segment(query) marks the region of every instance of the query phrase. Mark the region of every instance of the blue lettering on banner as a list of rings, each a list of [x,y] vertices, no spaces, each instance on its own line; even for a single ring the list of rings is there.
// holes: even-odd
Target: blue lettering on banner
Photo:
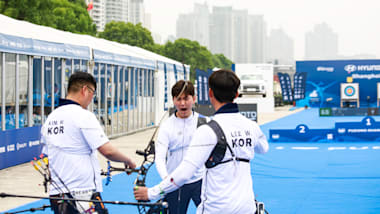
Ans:
[[[0,148],[0,169],[2,169],[13,166],[23,163],[28,162],[41,153],[42,147],[40,143],[40,132],[41,126],[36,126],[34,127],[30,127],[17,129],[13,129],[4,131],[0,131],[0,137],[2,144]]]

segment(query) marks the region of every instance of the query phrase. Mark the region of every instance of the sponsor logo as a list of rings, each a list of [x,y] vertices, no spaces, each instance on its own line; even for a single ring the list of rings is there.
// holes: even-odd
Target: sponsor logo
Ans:
[[[346,129],[344,128],[340,128],[337,130],[339,131],[337,132],[342,134],[346,132]]]
[[[380,74],[376,74],[370,73],[372,74],[352,74],[352,78],[355,79],[369,79],[367,80],[374,79],[380,79]]]
[[[349,74],[356,71],[356,65],[348,64],[350,65],[346,65],[344,68],[344,70],[346,70]]]
[[[344,67],[344,71],[345,69],[349,74],[356,71],[380,71],[380,65],[357,65],[349,64]]]
[[[314,90],[309,94],[309,97],[315,98],[319,97],[317,92],[318,91]]]
[[[29,141],[29,147],[36,146],[40,144],[39,140],[34,140],[36,141]]]
[[[0,147],[0,153],[4,153],[6,150],[4,146],[2,147]]]
[[[318,66],[317,69],[317,71],[334,72],[334,67],[328,67]]]
[[[254,120],[252,121],[256,121],[257,115],[258,114],[254,111],[244,111],[240,112],[241,114],[249,119]]]
[[[19,150],[23,148],[27,147],[27,143],[17,143],[16,146],[17,150]]]
[[[15,151],[15,145],[13,144],[11,144],[7,146],[7,150],[8,152]]]
[[[327,134],[327,138],[328,140],[332,140],[333,139],[333,135],[334,134],[331,133]]]

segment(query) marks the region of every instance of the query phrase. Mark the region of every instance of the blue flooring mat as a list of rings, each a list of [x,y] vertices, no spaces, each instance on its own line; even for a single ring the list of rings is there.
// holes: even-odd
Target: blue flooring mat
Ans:
[[[270,214],[314,214],[318,213],[329,214],[363,213],[370,214],[380,213],[380,142],[362,142],[356,143],[341,142],[337,143],[270,143],[270,151],[264,155],[257,155],[252,163],[252,169],[253,185],[256,197],[259,201],[263,201],[267,210]],[[360,121],[363,117],[327,117],[319,118],[317,110],[313,109],[303,111],[261,126],[264,133],[268,134],[270,128],[279,128],[283,127],[290,128],[303,123],[313,128],[325,128],[331,126],[337,121]],[[128,176],[124,174],[113,176],[113,182],[108,186],[104,186],[103,199],[107,200],[134,201],[132,191],[135,176]],[[132,206],[108,205],[110,213],[137,213],[137,208]],[[151,168],[146,185],[151,186],[160,181],[156,168]],[[41,200],[12,210],[14,211],[39,206],[43,204],[48,204],[47,200]],[[195,208],[192,203],[187,213],[195,213]],[[49,210],[37,213],[51,213]],[[374,118],[379,122],[379,116]]]

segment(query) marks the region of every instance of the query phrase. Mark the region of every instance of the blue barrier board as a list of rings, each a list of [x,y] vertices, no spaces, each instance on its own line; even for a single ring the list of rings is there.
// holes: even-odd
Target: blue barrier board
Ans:
[[[376,122],[374,118],[368,116],[357,122],[336,122],[334,128],[328,129],[310,129],[306,124],[302,124],[298,125],[295,129],[270,129],[269,132],[270,142],[319,142],[342,141],[348,141],[352,142],[363,141],[380,141],[380,122]]]
[[[303,124],[299,124],[295,129],[284,129],[270,130],[270,140],[273,142],[293,142],[297,141],[308,142],[322,142],[333,141],[334,139],[335,134],[335,130],[331,129],[309,129],[307,125]]]
[[[39,155],[41,151],[40,138],[40,126],[34,126],[36,127],[31,127],[1,131],[0,132],[0,139],[4,139],[0,144],[0,169],[2,169],[13,166],[30,161],[35,157]]]

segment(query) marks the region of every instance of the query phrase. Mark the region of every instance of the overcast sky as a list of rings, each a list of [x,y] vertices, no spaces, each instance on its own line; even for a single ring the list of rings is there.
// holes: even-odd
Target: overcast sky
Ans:
[[[236,9],[248,9],[249,14],[262,14],[267,24],[269,33],[272,28],[282,28],[288,35],[294,39],[295,47],[295,55],[296,59],[301,59],[304,55],[304,39],[305,33],[312,30],[314,25],[324,22],[328,24],[338,35],[338,54],[342,55],[365,54],[372,54],[379,58],[380,56],[380,0],[274,0],[207,0],[211,12],[213,6],[225,6],[229,5]],[[164,39],[169,35],[176,35],[176,20],[179,14],[192,12],[194,3],[204,3],[206,0],[144,0],[145,10],[152,15],[152,31],[160,34]]]

